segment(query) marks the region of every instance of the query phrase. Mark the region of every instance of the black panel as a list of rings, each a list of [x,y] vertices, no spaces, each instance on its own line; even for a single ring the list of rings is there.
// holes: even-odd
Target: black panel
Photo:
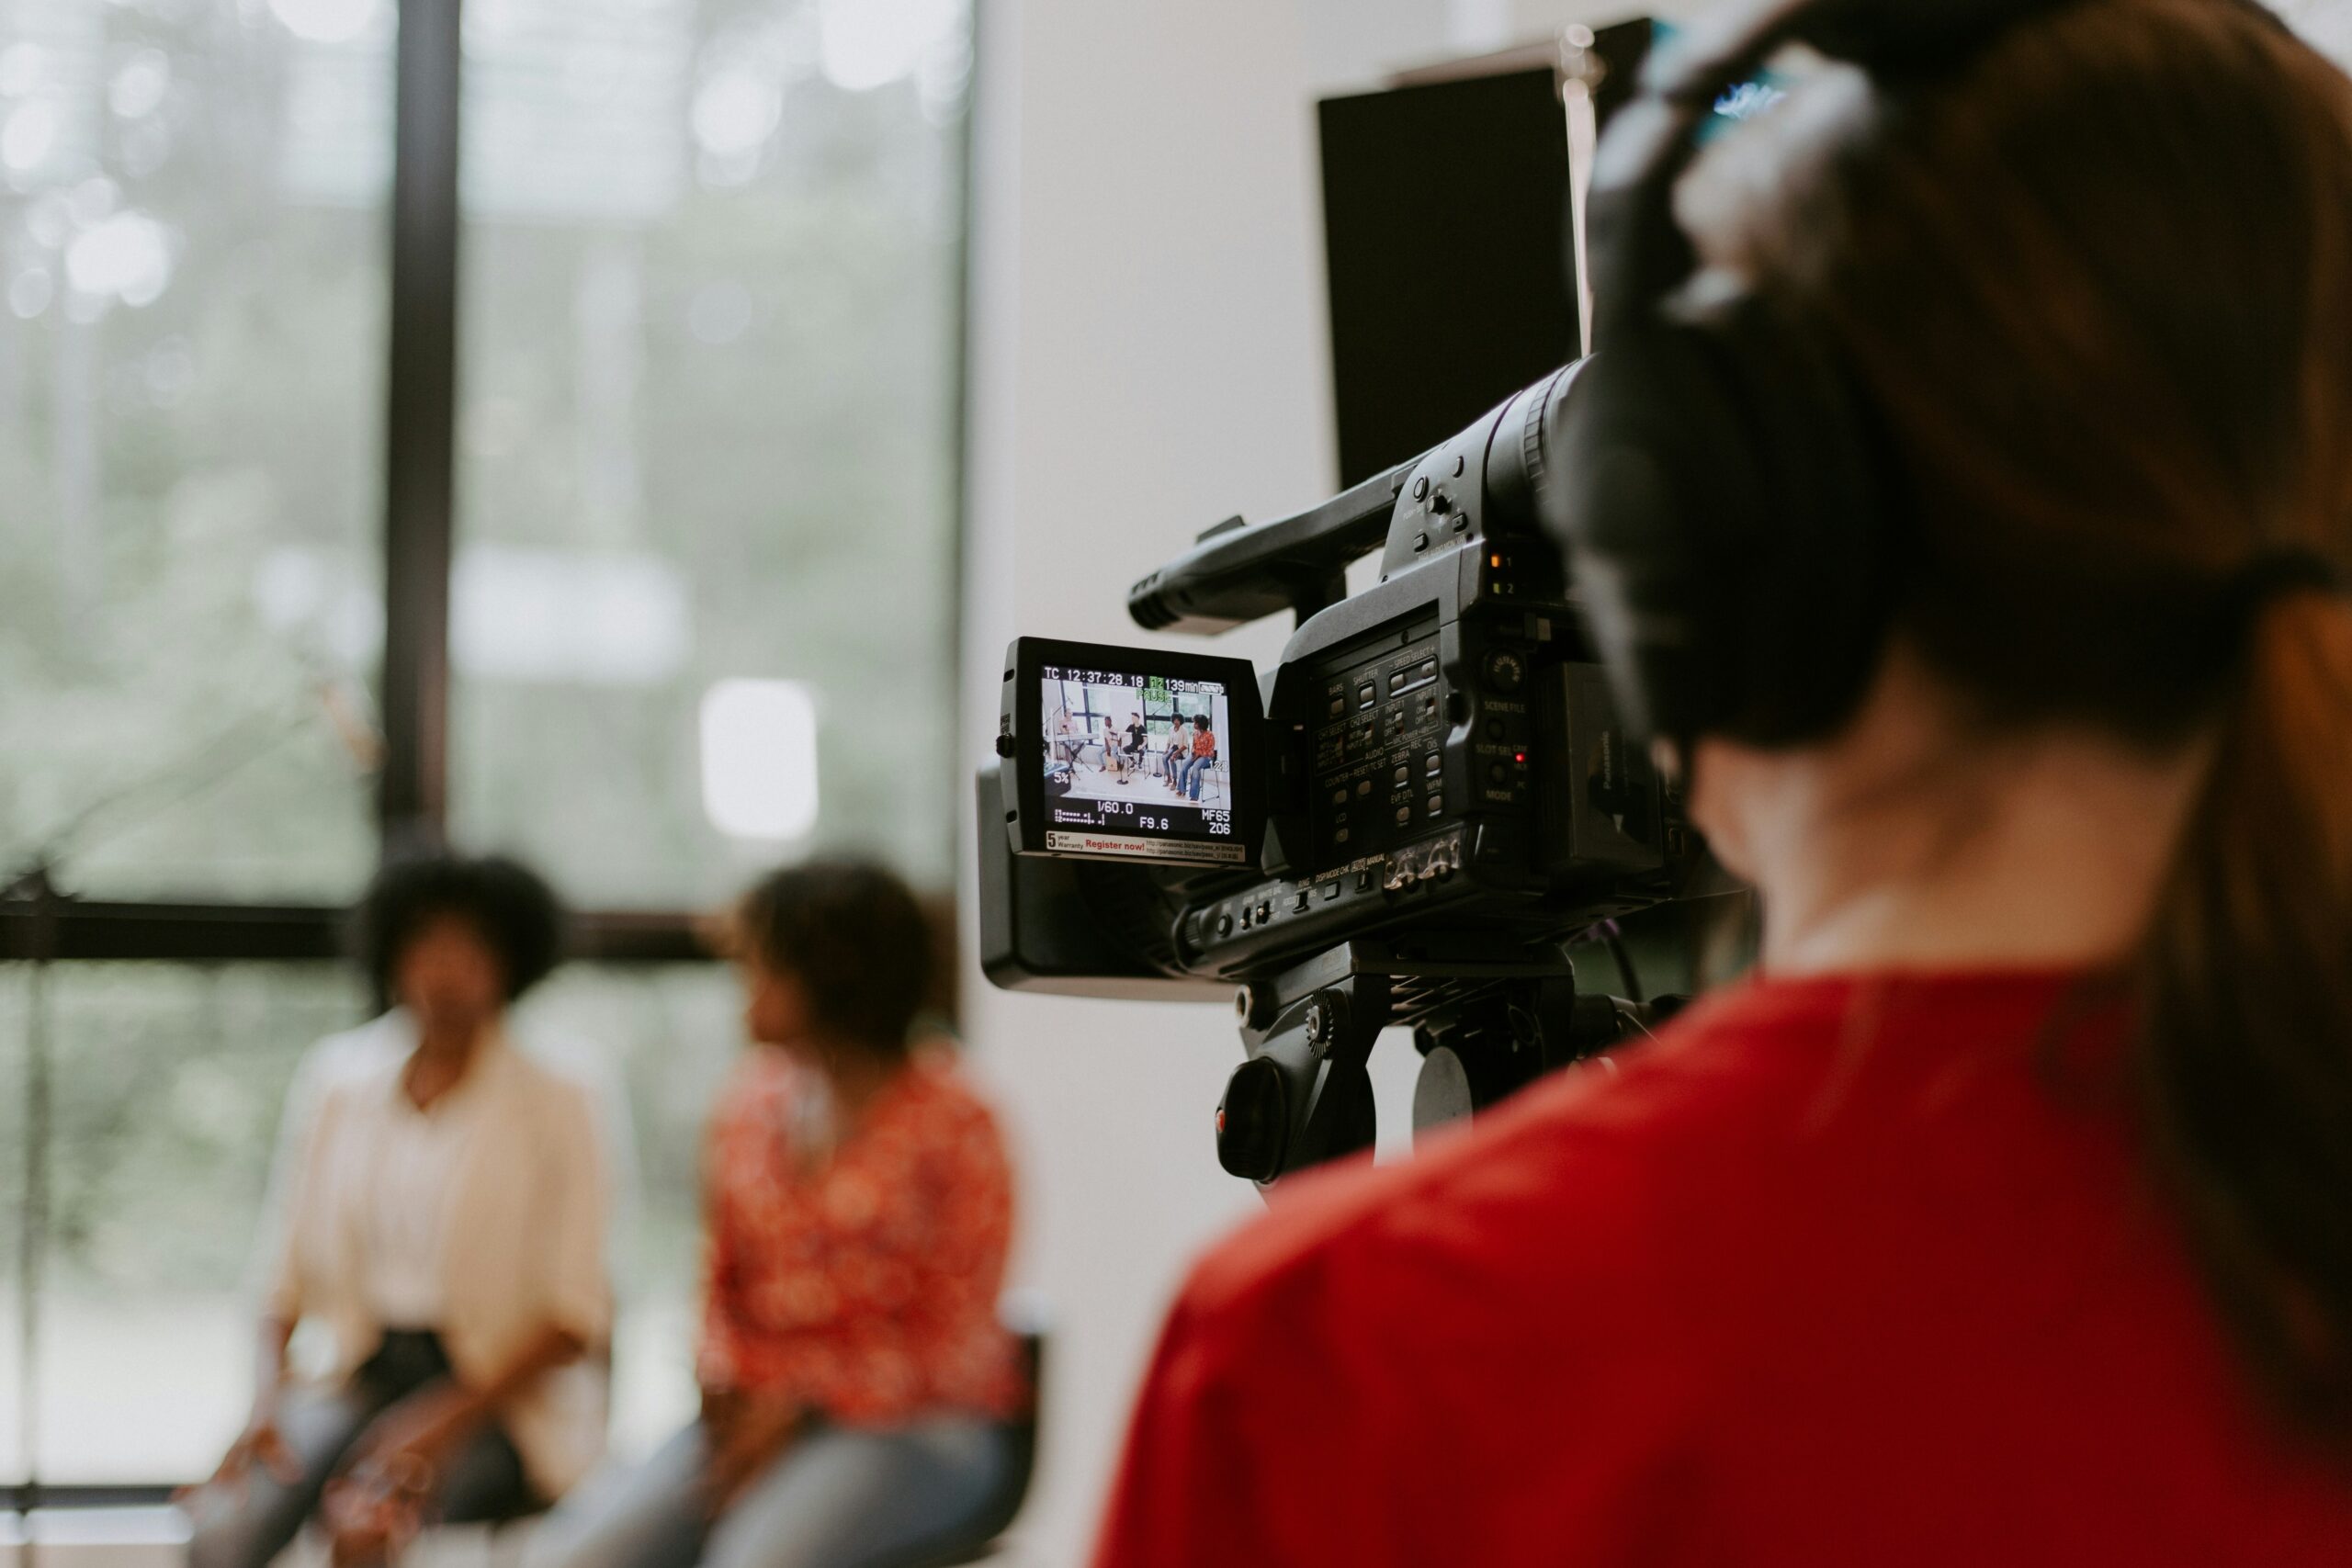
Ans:
[[[1566,281],[1567,155],[1563,108],[1549,68],[1324,100],[1319,107],[1329,303],[1341,485],[1351,485],[1448,438],[1515,391],[1576,355],[1579,333]]]
[[[1672,35],[1670,26],[1644,18],[1632,20],[1597,30],[1594,50],[1604,66],[1593,94],[1599,124],[1604,129],[1616,111],[1633,99],[1639,85],[1640,74],[1654,43]]]

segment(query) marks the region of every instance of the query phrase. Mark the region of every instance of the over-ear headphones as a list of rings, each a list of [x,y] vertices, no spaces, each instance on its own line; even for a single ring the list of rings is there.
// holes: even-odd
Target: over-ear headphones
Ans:
[[[1602,141],[1588,206],[1596,349],[1551,411],[1549,517],[1628,722],[1638,734],[1683,741],[1711,733],[1770,746],[1822,737],[1849,716],[1883,648],[1899,570],[1900,480],[1870,411],[1835,354],[1752,294],[1692,303],[1677,298],[1696,269],[1695,251],[1674,218],[1673,195],[1717,101],[1792,42],[1860,66],[1883,85],[1897,84],[1962,64],[2011,26],[2073,0],[1770,0],[1652,58],[1638,96],[1621,110]]]

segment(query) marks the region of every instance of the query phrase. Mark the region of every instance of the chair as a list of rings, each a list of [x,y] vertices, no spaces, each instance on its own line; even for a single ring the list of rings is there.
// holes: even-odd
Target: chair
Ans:
[[[1194,796],[1188,794],[1188,799],[1199,804],[1208,804],[1212,788],[1225,774],[1220,750],[1207,752],[1205,764],[1200,769],[1203,780],[1199,795]]]
[[[993,1558],[1009,1544],[1003,1538],[1016,1519],[1025,1501],[1035,1474],[1046,1335],[1041,1323],[1033,1319],[1023,1323],[1007,1322],[1014,1334],[1026,1373],[1031,1398],[1026,1412],[1006,1423],[1012,1448],[1012,1462],[999,1491],[983,1514],[959,1540],[940,1544],[891,1564],[891,1568],[960,1568]]]

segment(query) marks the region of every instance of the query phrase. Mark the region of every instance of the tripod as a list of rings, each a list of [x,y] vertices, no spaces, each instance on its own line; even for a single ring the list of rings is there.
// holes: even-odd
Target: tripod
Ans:
[[[1378,1035],[1389,1026],[1410,1024],[1423,1060],[1412,1115],[1417,1131],[1477,1113],[1555,1068],[1650,1032],[1682,998],[1641,1002],[1577,990],[1573,965],[1558,946],[1537,946],[1498,958],[1491,936],[1416,941],[1410,951],[1374,942],[1349,942],[1239,990],[1236,1000],[1246,1058],[1230,1077],[1216,1118],[1218,1157],[1226,1171],[1270,1188],[1285,1173],[1372,1147],[1378,1129],[1367,1062]]]

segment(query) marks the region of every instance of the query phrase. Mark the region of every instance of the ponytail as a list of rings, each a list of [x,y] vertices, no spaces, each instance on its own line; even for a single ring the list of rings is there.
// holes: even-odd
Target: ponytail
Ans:
[[[2336,595],[2306,590],[2280,594],[2255,610],[2237,699],[2226,714],[2210,781],[2187,830],[2141,955],[2142,1087],[2151,1144],[2215,1296],[2257,1376],[2296,1425],[2352,1457],[2352,606]]]

